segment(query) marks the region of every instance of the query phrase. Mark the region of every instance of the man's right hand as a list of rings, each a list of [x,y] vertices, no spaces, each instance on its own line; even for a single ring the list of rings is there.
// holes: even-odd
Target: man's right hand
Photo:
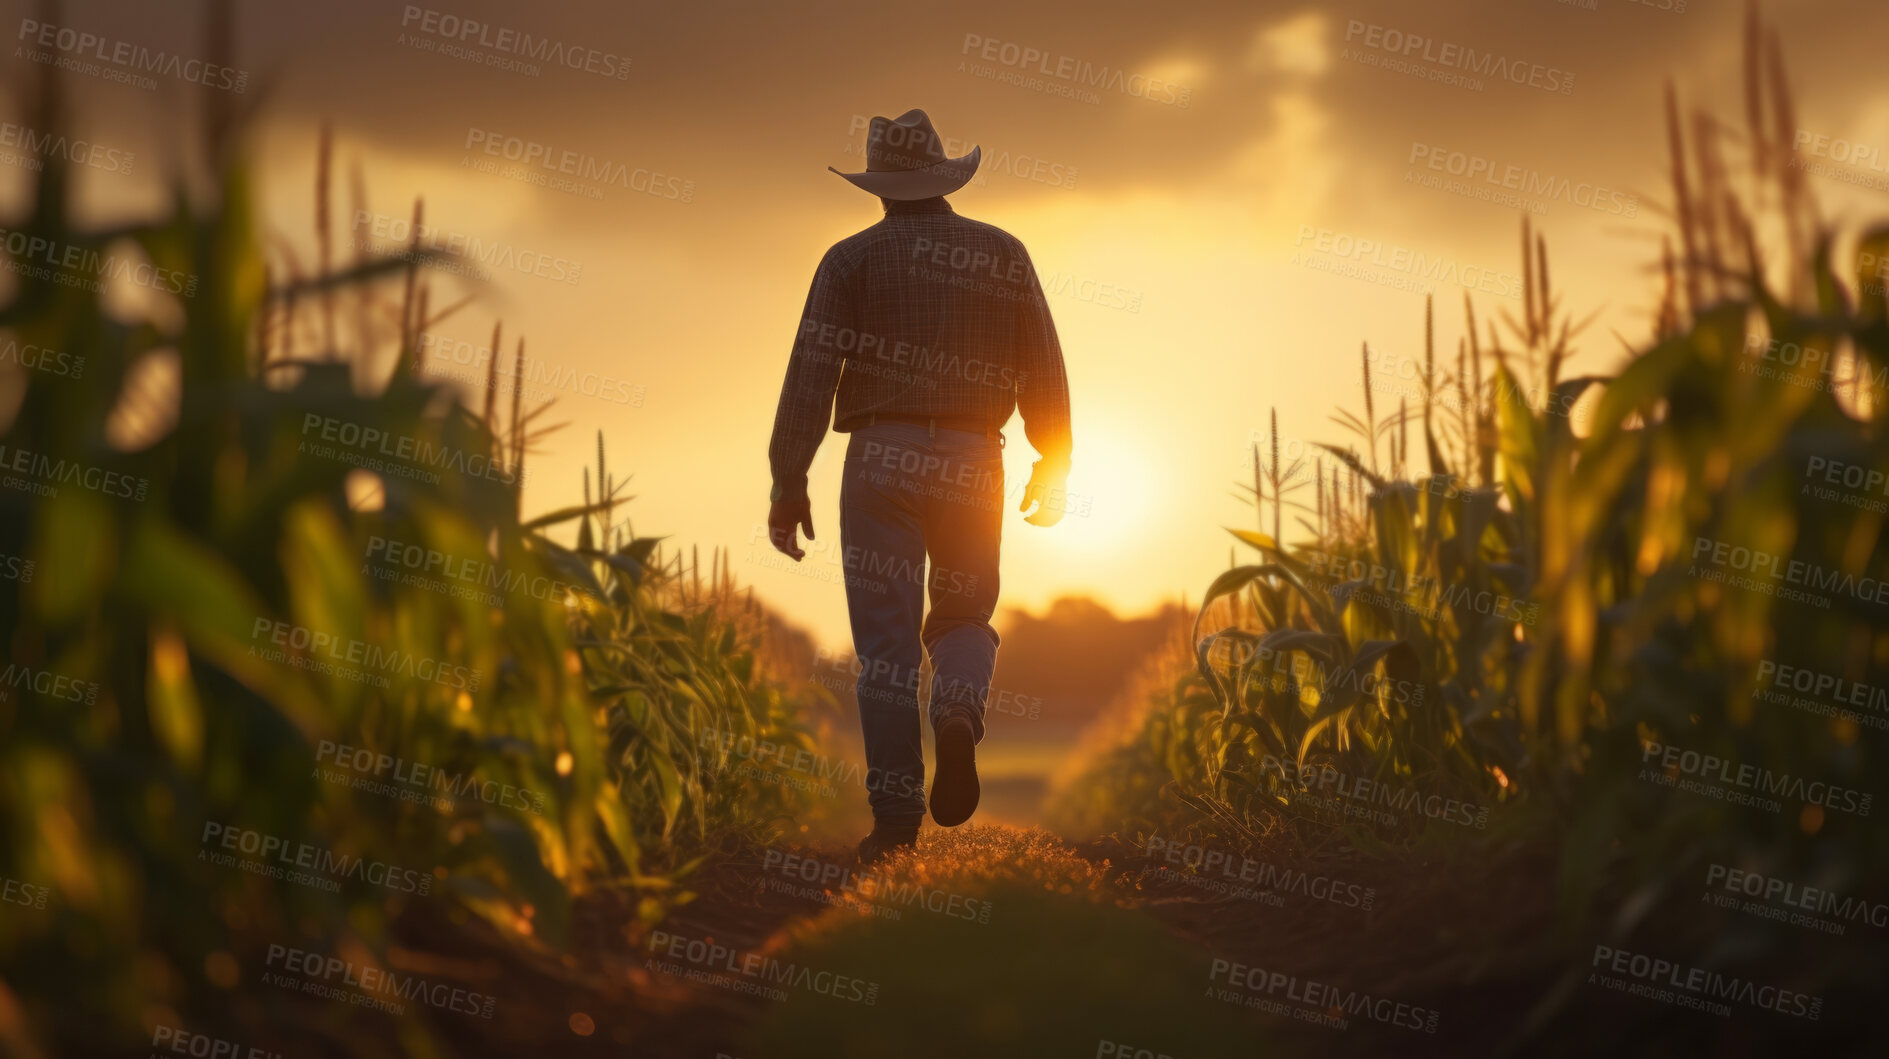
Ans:
[[[805,552],[798,546],[797,529],[804,528],[807,540],[813,540],[815,535],[811,520],[810,499],[773,501],[768,516],[768,526],[771,543],[777,550],[798,562],[804,558]]]
[[[1025,521],[1040,527],[1054,526],[1062,519],[1066,511],[1068,498],[1065,485],[1068,472],[1068,465],[1054,466],[1040,461],[1034,465],[1031,477],[1025,488],[1019,510],[1025,512]]]

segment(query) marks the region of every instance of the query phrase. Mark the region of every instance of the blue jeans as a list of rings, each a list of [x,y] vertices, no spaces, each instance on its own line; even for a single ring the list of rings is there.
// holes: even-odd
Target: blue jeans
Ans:
[[[949,717],[968,719],[978,741],[984,734],[984,715],[999,639],[991,624],[999,588],[998,565],[1003,497],[1002,437],[900,422],[882,422],[853,431],[847,448],[841,495],[841,537],[850,623],[860,668],[856,688],[865,746],[869,800],[876,822],[917,826],[925,813],[924,770],[919,714],[921,652],[930,657],[933,673],[928,714],[935,729]]]

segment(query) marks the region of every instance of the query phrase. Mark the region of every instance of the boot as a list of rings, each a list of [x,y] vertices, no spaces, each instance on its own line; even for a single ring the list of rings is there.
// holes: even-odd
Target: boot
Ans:
[[[980,801],[980,787],[975,765],[975,734],[970,721],[959,716],[947,720],[936,729],[936,745],[935,778],[929,798],[930,813],[937,824],[948,827],[957,826],[971,817]]]
[[[858,844],[858,862],[861,867],[870,866],[896,850],[915,846],[919,828],[917,824],[903,825],[875,822],[873,830]]]

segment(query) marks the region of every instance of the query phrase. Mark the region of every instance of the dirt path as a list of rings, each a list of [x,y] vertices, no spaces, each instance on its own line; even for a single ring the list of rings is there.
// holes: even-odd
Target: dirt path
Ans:
[[[691,883],[698,897],[652,927],[624,893],[593,894],[581,903],[572,954],[505,966],[489,985],[504,1000],[498,1019],[458,1041],[485,1053],[686,1057],[1110,1055],[1193,1056],[1276,1054],[1487,1054],[1511,1026],[1487,1026],[1467,1018],[1458,986],[1489,996],[1541,987],[1518,930],[1548,912],[1523,886],[1471,886],[1460,865],[1384,862],[1299,851],[1291,865],[1203,859],[1198,849],[1179,853],[1202,870],[1178,871],[1145,851],[1106,841],[1076,848],[1040,830],[976,825],[926,832],[918,849],[861,875],[846,848],[785,846],[739,851],[704,867]],[[1475,963],[1459,953],[1514,953],[1508,966]],[[1450,937],[1466,922],[1496,937]],[[1378,1015],[1357,1013],[1361,995]]]

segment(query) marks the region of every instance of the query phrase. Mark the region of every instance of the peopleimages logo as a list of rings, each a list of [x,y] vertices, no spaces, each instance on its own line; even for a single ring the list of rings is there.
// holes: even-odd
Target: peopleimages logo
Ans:
[[[148,492],[150,482],[143,478],[59,458],[55,459],[29,450],[0,444],[0,474],[5,474],[0,483],[8,487],[46,497],[57,496],[59,485],[75,485],[107,496],[143,502]],[[13,474],[29,476],[19,479]]]
[[[927,886],[919,882],[903,882],[880,876],[859,873],[849,866],[834,861],[770,847],[764,855],[763,870],[814,885],[820,895],[836,891],[882,906],[921,907],[936,914],[983,924],[989,922],[991,907],[989,901]]]
[[[1300,225],[1295,241],[1294,264],[1310,264],[1320,259],[1309,257],[1313,253],[1348,263],[1403,274],[1421,282],[1459,285],[1465,289],[1507,298],[1520,298],[1522,289],[1520,275],[1461,263],[1453,259],[1429,255],[1417,250],[1311,225]]]
[[[185,297],[195,297],[198,285],[198,276],[157,266],[139,258],[130,258],[17,230],[0,229],[0,241],[10,258],[6,265],[11,271],[101,293],[105,281],[122,281],[157,291]]]
[[[802,746],[756,738],[750,734],[719,731],[711,728],[699,732],[697,747],[716,751],[723,759],[719,769],[763,779],[762,773],[774,771],[807,777],[814,786],[833,790],[831,783],[841,783],[871,791],[886,789],[904,795],[924,795],[923,780],[904,774],[888,776],[880,769],[865,769],[853,762],[818,753]]]
[[[282,1054],[270,1051],[258,1046],[245,1046],[234,1040],[186,1030],[182,1027],[160,1024],[154,1027],[151,1046],[155,1053],[186,1056],[201,1059],[282,1059]]]
[[[28,690],[43,697],[56,700],[90,705],[96,702],[99,687],[96,683],[72,678],[50,671],[10,662],[0,674],[0,701],[5,701],[10,690]]]
[[[1778,803],[1757,795],[1788,797],[1799,802],[1865,817],[1869,816],[1874,795],[1784,773],[1775,773],[1759,765],[1739,764],[1727,758],[1643,739],[1643,765],[1656,762],[1661,772],[1651,773],[1643,768],[1642,779],[1672,780],[1672,772],[1687,780],[1667,784],[1728,801],[1749,802],[1777,811]],[[1737,790],[1731,791],[1712,785],[1721,783]]]
[[[58,158],[107,172],[129,173],[135,159],[135,153],[80,139],[69,140],[65,135],[42,132],[10,121],[0,122],[0,148],[18,148],[36,158]]]
[[[428,35],[447,47],[485,50],[477,56],[488,65],[536,74],[536,69],[514,59],[548,64],[618,80],[627,78],[632,60],[628,57],[581,45],[574,45],[416,5],[404,5],[401,24],[403,30]]]
[[[375,685],[389,687],[385,673],[436,683],[458,691],[478,691],[482,678],[478,670],[386,646],[258,616],[252,626],[252,641],[268,644],[260,649],[253,642],[249,652],[270,661],[284,661],[303,669],[356,679],[362,675],[345,667],[364,666],[380,672]]]
[[[338,769],[354,775],[352,787],[379,793],[392,793],[408,801],[425,798],[448,807],[456,800],[475,799],[486,804],[543,814],[545,794],[494,780],[482,780],[473,772],[451,772],[423,762],[414,762],[366,747],[356,747],[323,739],[318,745],[316,761],[332,764]],[[324,771],[323,779],[337,774]]]
[[[1889,582],[1825,568],[1793,558],[1705,537],[1696,537],[1692,553],[1691,574],[1710,581],[1753,590],[1782,599],[1802,600],[1828,610],[1830,598],[1813,594],[1819,592],[1841,594],[1866,603],[1889,606]]]
[[[1300,559],[1313,574],[1331,579],[1334,583],[1326,589],[1335,599],[1341,586],[1358,582],[1352,592],[1367,590],[1413,603],[1423,610],[1438,611],[1445,607],[1494,617],[1500,620],[1533,626],[1538,619],[1541,604],[1499,592],[1446,582],[1435,575],[1413,576],[1399,567],[1386,566],[1351,556],[1315,550],[1302,553]]]
[[[1000,148],[981,152],[978,172],[971,178],[975,186],[988,186],[990,172],[1002,173],[1054,187],[1074,188],[1078,174],[1078,168],[1024,154],[1016,154]],[[858,142],[858,137],[869,130],[871,119],[865,115],[856,113],[851,116],[846,154],[864,154],[864,149]],[[906,147],[908,138],[913,149],[918,149],[918,138],[924,134],[899,126],[889,126],[886,131],[888,145],[896,149]],[[947,156],[958,157],[968,153],[974,145],[953,136],[940,136],[941,146]]]
[[[1407,162],[1413,166],[1521,195],[1561,202],[1615,216],[1632,218],[1637,214],[1638,197],[1587,182],[1577,182],[1511,163],[1503,164],[1484,156],[1413,142]]]
[[[863,658],[852,651],[821,647],[816,650],[809,680],[833,691],[857,690],[859,678],[869,674],[866,691],[869,695],[875,687],[908,690],[913,694],[904,701],[917,708],[927,670],[922,667],[905,666],[893,661]],[[988,690],[985,700],[987,713],[1030,720],[1039,720],[1046,702],[1042,697],[992,685]]]
[[[1880,172],[1889,172],[1889,158],[1879,146],[1833,137],[1800,127],[1795,134],[1793,145],[1794,150],[1840,163]]]
[[[1746,356],[1740,359],[1738,368],[1740,372],[1787,381],[1800,386],[1834,392],[1844,383],[1889,388],[1889,366],[1875,366],[1856,356],[1846,358],[1830,348],[1767,337],[1755,331],[1747,336],[1745,347]],[[1859,264],[1865,264],[1874,254],[1859,254]],[[1841,379],[1838,375],[1839,367],[1847,369]],[[1785,371],[1796,367],[1803,371]]]
[[[469,451],[402,434],[390,433],[373,425],[366,426],[344,419],[311,412],[305,413],[301,432],[304,439],[297,451],[313,455],[339,459],[376,472],[408,477],[426,477],[438,482],[437,471],[442,470],[511,485],[522,481],[522,473],[506,469],[488,453]],[[319,443],[308,440],[312,433]]]
[[[1884,688],[1767,659],[1760,662],[1752,696],[1760,701],[1880,729],[1889,729],[1889,693]]]
[[[102,72],[97,68],[86,69],[91,59],[112,66],[127,74],[156,74],[207,87],[241,93],[246,89],[249,72],[138,45],[59,25],[23,17],[16,40],[62,52],[78,72],[96,74]],[[139,87],[155,88],[155,82],[143,77]]]
[[[503,567],[484,556],[474,557],[448,553],[431,547],[370,535],[366,543],[365,558],[381,565],[380,572],[370,568],[367,572],[384,580],[394,580],[445,592],[459,598],[474,599],[494,606],[502,605],[502,597],[482,590],[552,602],[563,602],[575,596],[581,590],[572,583],[544,575]],[[414,573],[405,576],[389,567],[403,568]],[[439,581],[427,576],[433,573],[450,580]]]
[[[1099,65],[1067,55],[1055,55],[1042,48],[990,38],[974,33],[965,33],[960,53],[1022,73],[1035,73],[1074,88],[1113,91],[1148,101],[1186,109],[1191,101],[1192,87],[1107,65]]]
[[[520,273],[569,285],[577,285],[582,275],[582,264],[560,256],[555,256],[425,224],[414,225],[410,219],[361,209],[354,212],[353,227],[356,247],[379,251],[383,243],[397,246],[401,253],[410,254],[431,252],[446,255],[453,261]]]
[[[1776,689],[1788,690],[1815,696],[1845,705],[1889,712],[1889,690],[1796,666],[1783,665],[1769,659],[1759,662],[1758,681]]]
[[[1805,481],[1798,493],[1822,501],[1837,503],[1877,513],[1889,512],[1889,474],[1875,467],[1814,455],[1809,457],[1804,473]]]
[[[1221,883],[1250,884],[1268,891],[1270,895],[1289,893],[1346,907],[1371,910],[1376,889],[1322,875],[1314,876],[1302,870],[1261,861],[1192,843],[1180,842],[1150,834],[1143,847],[1150,858],[1187,868],[1198,877]]]
[[[1571,94],[1574,84],[1574,73],[1532,62],[1518,61],[1473,47],[1449,42],[1439,42],[1421,35],[1352,19],[1347,21],[1344,40],[1347,44],[1361,40],[1362,46],[1408,61],[1418,61],[1559,94]]]
[[[27,583],[32,581],[36,566],[36,560],[21,556],[0,554],[0,579],[11,580]]]
[[[1709,887],[1715,886],[1732,896],[1731,901],[1720,901],[1722,907],[1734,907],[1736,895],[1757,899],[1743,904],[1740,910],[1767,918],[1835,934],[1845,933],[1847,924],[1839,921],[1864,922],[1878,928],[1889,927],[1889,905],[1840,895],[1832,890],[1814,887],[1714,863],[1707,868],[1706,882]]]
[[[479,388],[491,387],[502,393],[519,391],[530,400],[550,400],[556,390],[613,403],[641,407],[645,396],[645,386],[616,376],[559,365],[543,358],[529,359],[521,370],[516,358],[491,366],[493,349],[464,340],[423,332],[418,338],[417,346],[432,358],[452,366],[441,371],[443,375]]]
[[[845,582],[872,591],[883,593],[890,582],[896,581],[927,586],[934,598],[941,595],[969,595],[977,590],[980,576],[933,564],[928,573],[924,559],[914,560],[907,556],[894,555],[857,545],[836,545],[830,537],[807,541],[807,557],[824,562],[793,563],[790,559],[784,568],[806,571],[807,576],[821,576],[820,566],[829,565],[843,568]],[[749,542],[750,547],[771,540],[771,530],[762,522],[752,526]]]
[[[6,877],[0,879],[0,902],[41,910],[45,908],[51,891],[48,887],[36,885]]]
[[[1347,814],[1394,824],[1399,818],[1391,812],[1365,808],[1374,805],[1399,812],[1414,811],[1427,818],[1482,829],[1486,828],[1489,812],[1488,807],[1440,795],[1425,795],[1411,788],[1363,777],[1350,776],[1328,765],[1308,765],[1267,754],[1261,759],[1261,772],[1274,774],[1291,787],[1317,796],[1328,792],[1345,801],[1326,805]]]
[[[665,199],[691,203],[696,182],[642,168],[633,169],[623,163],[486,129],[469,126],[463,148],[520,165],[520,172],[499,174],[542,184],[550,173],[577,183],[568,188],[560,186],[558,190],[597,191],[596,185],[612,186]],[[470,152],[462,165],[474,168]],[[478,166],[484,171],[491,171],[489,166]]]
[[[13,363],[30,370],[75,380],[81,377],[86,358],[82,355],[73,355],[28,343],[20,343],[9,337],[0,348],[0,364]]]
[[[347,879],[400,893],[428,896],[434,874],[342,853],[305,842],[294,842],[255,830],[212,820],[205,822],[198,859],[268,877],[338,892],[340,880]],[[237,860],[237,853],[253,859]]]
[[[1298,1010],[1321,1013],[1336,1009],[1347,1016],[1360,1017],[1383,1024],[1431,1034],[1437,1033],[1440,1012],[1385,997],[1348,989],[1292,974],[1215,957],[1210,968],[1209,983],[1224,981],[1228,987],[1249,993],[1248,1002],[1260,998],[1275,998]],[[1221,996],[1224,1001],[1234,998]]]
[[[1814,1020],[1819,1019],[1823,1004],[1822,998],[1751,981],[1699,967],[1686,967],[1674,962],[1604,945],[1595,945],[1588,982],[1679,1006],[1710,1011],[1728,1017],[1731,1009],[1721,1001],[1733,1001],[1760,1008]],[[1599,969],[1628,977],[1610,981]]]
[[[693,967],[663,966],[650,962],[660,971],[785,1001],[786,995],[780,985],[789,985],[836,999],[875,1005],[880,988],[879,983],[781,960],[763,952],[744,952],[707,939],[693,938],[661,930],[651,931],[647,945],[649,953],[685,962]]]
[[[402,1006],[386,999],[416,1000],[437,1009],[492,1019],[495,1009],[495,997],[407,974],[358,965],[335,956],[271,943],[264,965],[301,976],[299,982],[279,973],[265,973],[264,982],[349,1002],[355,996],[384,1005],[386,1009],[400,1014]]]
[[[1343,690],[1355,690],[1364,696],[1375,697],[1382,691],[1389,701],[1412,707],[1422,707],[1427,690],[1421,683],[1380,675],[1374,669],[1360,669],[1354,666],[1331,668],[1305,651],[1273,648],[1250,642],[1216,637],[1207,651],[1208,662],[1216,666],[1245,669],[1267,678],[1275,688],[1287,678],[1295,679],[1301,687],[1314,687],[1328,695]]]

